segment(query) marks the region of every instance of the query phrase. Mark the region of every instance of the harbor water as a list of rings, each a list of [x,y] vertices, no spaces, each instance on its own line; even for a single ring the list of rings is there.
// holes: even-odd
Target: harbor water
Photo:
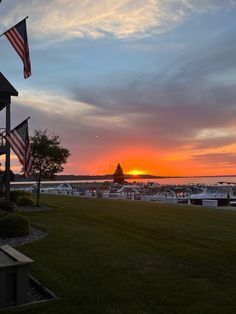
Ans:
[[[154,183],[158,183],[162,185],[208,185],[215,184],[219,182],[224,182],[235,183],[236,185],[236,176],[216,176],[212,177],[165,177],[159,178],[137,179],[135,178],[126,180],[130,183],[136,182],[139,183],[143,182],[144,183],[152,182]],[[88,183],[95,183],[93,182],[101,183],[105,181],[110,181],[108,180],[75,180],[71,181],[44,181],[41,183],[46,184],[56,184],[67,183],[71,184]],[[36,183],[31,181],[32,182],[11,182],[11,185],[32,185]]]

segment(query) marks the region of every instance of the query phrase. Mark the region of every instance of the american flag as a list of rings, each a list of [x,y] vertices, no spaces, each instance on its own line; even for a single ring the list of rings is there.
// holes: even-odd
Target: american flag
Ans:
[[[5,136],[6,139],[15,153],[19,159],[19,160],[23,166],[23,170],[24,174],[25,177],[29,177],[31,174],[32,164],[32,160],[30,148],[28,129],[28,119],[26,119],[9,133]]]
[[[4,33],[4,34],[10,42],[13,47],[22,60],[24,65],[24,78],[27,78],[31,76],[31,66],[29,52],[28,42],[26,24],[26,19],[25,19],[20,22]]]

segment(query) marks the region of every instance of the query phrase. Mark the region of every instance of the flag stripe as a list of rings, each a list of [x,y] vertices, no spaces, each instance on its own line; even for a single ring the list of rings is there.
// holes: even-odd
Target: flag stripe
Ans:
[[[12,132],[23,149],[24,151],[25,149],[25,143],[17,131],[14,129]]]
[[[15,32],[13,28],[12,30],[10,30],[7,34],[6,32],[6,36],[8,36],[8,38],[13,46],[16,50],[20,57],[23,59],[24,55],[24,43],[21,42],[19,34],[18,34],[16,30]]]
[[[25,120],[19,125],[9,133],[5,136],[6,139],[17,156],[23,167],[24,176],[27,177],[31,175],[32,163],[32,159],[31,155],[29,139],[28,130],[28,120]]]
[[[6,33],[6,36],[9,40],[12,45],[13,46],[20,57],[23,58],[22,50],[20,48],[17,43],[17,41],[16,43],[14,37],[12,33],[8,33],[7,35]]]
[[[17,40],[19,44],[20,46],[21,44],[21,48],[24,49],[25,45],[25,43],[23,39],[18,32],[15,27],[12,28],[12,32],[15,36],[15,37]]]
[[[22,164],[24,160],[23,156],[24,152],[23,152],[21,147],[17,141],[14,137],[15,136],[8,135],[10,136],[6,136],[6,138],[8,141],[11,147],[16,154],[19,159]]]
[[[17,140],[14,135],[10,133],[11,134],[6,136],[6,137],[8,141],[11,145],[13,147],[15,147],[19,155],[22,155],[24,152],[24,150]]]
[[[15,130],[13,130],[10,136],[10,140],[12,141],[13,145],[15,145],[21,154],[23,155],[24,151],[24,148],[25,144],[20,141],[19,140],[19,139],[16,134]]]

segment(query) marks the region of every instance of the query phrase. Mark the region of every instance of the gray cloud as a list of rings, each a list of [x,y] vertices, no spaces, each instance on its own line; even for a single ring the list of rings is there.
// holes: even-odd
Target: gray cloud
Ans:
[[[218,149],[223,146],[230,145],[236,143],[236,135],[232,134],[234,135],[229,136],[212,138],[210,137],[206,139],[199,139],[201,140],[196,139],[194,140],[193,147],[195,150],[204,149],[212,149],[213,151]]]
[[[93,112],[94,116],[105,116],[110,117],[117,116],[121,116],[135,129],[139,129],[146,134],[160,134],[167,138],[173,137],[177,140],[183,140],[184,136],[188,140],[203,128],[220,128],[227,127],[235,121],[236,113],[236,84],[235,80],[229,83],[220,78],[223,75],[227,75],[227,70],[234,71],[236,77],[236,65],[235,61],[236,49],[236,43],[234,39],[235,33],[233,32],[223,39],[220,37],[215,39],[206,46],[181,57],[174,63],[165,72],[156,74],[139,74],[127,80],[117,86],[112,84],[113,78],[102,87],[92,87],[88,88],[84,87],[82,81],[71,88],[74,100],[82,101],[93,106]]]

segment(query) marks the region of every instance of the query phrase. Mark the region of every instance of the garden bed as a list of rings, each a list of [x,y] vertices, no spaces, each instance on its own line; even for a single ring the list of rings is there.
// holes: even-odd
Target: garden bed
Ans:
[[[0,246],[5,245],[9,245],[13,247],[17,247],[43,238],[47,236],[48,234],[48,233],[39,229],[32,227],[31,226],[31,231],[30,235],[27,236],[17,237],[1,238],[0,236]]]

